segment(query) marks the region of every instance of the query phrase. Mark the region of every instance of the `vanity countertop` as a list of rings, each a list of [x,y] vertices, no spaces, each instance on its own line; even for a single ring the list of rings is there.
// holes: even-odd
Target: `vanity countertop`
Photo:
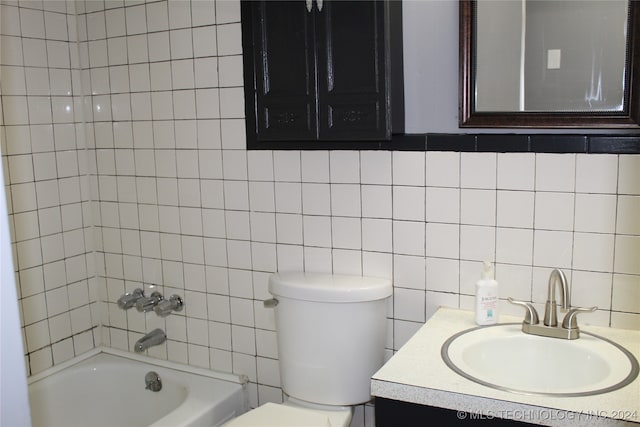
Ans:
[[[371,390],[372,396],[466,412],[458,417],[481,418],[500,417],[542,425],[559,426],[640,425],[640,376],[630,384],[616,391],[585,397],[556,397],[518,394],[490,388],[471,381],[453,372],[443,361],[440,353],[443,342],[456,333],[476,326],[473,312],[456,309],[440,308],[388,362],[372,377]],[[623,346],[640,360],[640,331],[590,326],[581,326],[581,330],[605,337]],[[522,323],[522,318],[501,315],[500,323]]]

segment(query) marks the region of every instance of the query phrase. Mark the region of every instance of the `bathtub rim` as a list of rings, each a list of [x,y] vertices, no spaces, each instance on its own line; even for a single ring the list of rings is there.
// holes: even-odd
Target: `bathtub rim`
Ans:
[[[92,357],[103,353],[148,364],[206,377],[238,384],[244,386],[250,381],[246,375],[239,375],[191,366],[167,360],[150,357],[108,347],[99,346],[66,361],[53,366],[39,373],[27,377],[28,386],[68,368],[87,360]]]

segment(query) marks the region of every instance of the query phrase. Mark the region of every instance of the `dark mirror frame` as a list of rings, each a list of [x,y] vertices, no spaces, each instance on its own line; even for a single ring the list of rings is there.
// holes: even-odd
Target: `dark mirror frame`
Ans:
[[[625,91],[625,106],[622,112],[517,112],[475,112],[475,95],[474,91],[475,71],[475,0],[459,0],[459,17],[460,21],[459,34],[459,126],[481,128],[594,128],[598,129],[613,128],[626,128],[637,129],[640,125],[640,4],[634,0],[630,0],[628,42],[629,60],[627,66],[627,85]]]

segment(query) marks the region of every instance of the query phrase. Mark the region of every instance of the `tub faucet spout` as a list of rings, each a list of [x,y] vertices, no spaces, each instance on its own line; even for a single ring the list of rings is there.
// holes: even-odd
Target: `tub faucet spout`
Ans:
[[[134,347],[134,351],[138,353],[144,351],[153,346],[161,344],[166,340],[166,334],[162,330],[158,328],[150,332],[143,337],[137,341]]]

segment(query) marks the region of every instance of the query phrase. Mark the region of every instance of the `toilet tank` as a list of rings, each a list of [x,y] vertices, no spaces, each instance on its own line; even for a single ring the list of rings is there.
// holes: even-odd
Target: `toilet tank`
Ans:
[[[295,272],[281,272],[269,277],[269,291],[279,303],[275,307],[275,318],[277,333],[281,382],[282,388],[290,397],[317,404],[342,406],[359,404],[370,401],[370,377],[383,365],[386,334],[386,324],[387,302],[392,293],[392,282],[382,278]]]

